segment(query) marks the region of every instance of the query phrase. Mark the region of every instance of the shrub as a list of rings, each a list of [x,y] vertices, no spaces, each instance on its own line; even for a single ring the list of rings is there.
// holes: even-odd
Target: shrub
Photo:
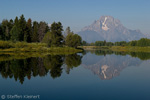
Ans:
[[[0,49],[5,49],[13,47],[11,42],[7,41],[0,41]]]
[[[14,45],[15,48],[22,48],[27,47],[28,44],[24,42],[16,42]]]

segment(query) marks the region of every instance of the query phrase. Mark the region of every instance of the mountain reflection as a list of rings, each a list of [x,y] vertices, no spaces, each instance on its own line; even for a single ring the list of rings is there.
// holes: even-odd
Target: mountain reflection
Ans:
[[[142,62],[142,60],[146,60],[150,59],[150,53],[134,52],[119,52],[107,51],[97,50],[95,51],[86,51],[81,54],[56,55],[53,54],[49,55],[43,55],[45,56],[40,55],[40,57],[30,57],[29,54],[25,56],[2,54],[0,56],[0,73],[3,78],[12,78],[18,81],[22,84],[26,78],[30,80],[32,77],[36,77],[38,76],[42,77],[48,75],[49,75],[54,79],[59,77],[62,75],[63,69],[68,75],[70,72],[70,70],[81,65],[85,68],[91,70],[94,74],[99,76],[101,80],[108,80],[120,75],[121,71],[127,67],[132,66],[139,66]]]
[[[146,60],[150,59],[150,53],[146,53],[138,52],[137,53],[133,52],[121,52],[105,51],[97,50],[95,51],[87,51],[87,54],[83,57],[82,62],[82,66],[87,69],[91,70],[92,72],[100,77],[100,79],[105,80],[107,80],[112,79],[112,78],[120,75],[121,71],[127,67],[132,66],[139,66],[142,62],[142,60]]]
[[[17,81],[18,79],[22,85],[26,77],[30,80],[33,75],[33,77],[40,76],[44,76],[48,74],[48,73],[50,74],[52,78],[60,77],[62,73],[63,67],[64,66],[65,66],[66,72],[69,73],[71,68],[79,66],[81,63],[82,56],[76,54],[73,54],[69,55],[50,55],[43,57],[39,58],[41,57],[21,59],[6,60],[7,56],[10,56],[8,55],[1,55],[1,59],[3,56],[5,59],[5,61],[2,60],[0,63],[0,74],[1,74],[3,78],[13,78]]]

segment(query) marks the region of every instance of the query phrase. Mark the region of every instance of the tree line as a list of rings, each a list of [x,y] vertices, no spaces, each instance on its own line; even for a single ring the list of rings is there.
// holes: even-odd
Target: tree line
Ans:
[[[30,42],[28,43],[33,42],[41,42],[43,37],[44,37],[44,34],[49,31],[49,28],[47,23],[43,21],[39,22],[35,21],[32,22],[31,18],[29,18],[26,22],[24,15],[21,15],[20,18],[16,17],[13,21],[13,19],[7,20],[8,19],[3,20],[1,24],[0,25],[0,40],[4,40],[6,41],[10,40],[14,42],[17,41],[21,41]]]
[[[105,40],[103,41],[97,41],[94,43],[88,43],[85,41],[83,41],[83,45],[86,46],[138,46],[142,47],[146,46],[150,46],[150,39],[144,38],[139,39],[141,40],[135,40],[128,42],[124,41],[116,42],[106,42]]]
[[[43,21],[39,21],[41,22],[33,21],[33,23],[30,17],[26,22],[26,20],[24,16],[25,15],[21,15],[18,19],[17,15],[16,17],[13,21],[13,19],[8,20],[6,19],[1,22],[0,27],[0,40],[7,41],[17,42],[18,41],[22,41],[30,43],[33,42],[42,42],[47,43],[49,47],[53,46],[57,47],[58,46],[63,46],[78,47],[76,46],[81,45],[81,42],[82,40],[80,36],[71,32],[70,27],[67,28],[65,33],[66,35],[66,36],[62,34],[63,30],[63,26],[62,26],[61,22],[55,23],[57,22],[53,22],[49,28],[48,23],[47,23]],[[69,41],[70,40],[72,41]],[[71,44],[73,45],[70,45]]]

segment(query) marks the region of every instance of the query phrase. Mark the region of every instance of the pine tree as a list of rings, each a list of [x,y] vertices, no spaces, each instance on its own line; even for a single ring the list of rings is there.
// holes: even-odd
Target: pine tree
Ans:
[[[31,38],[32,42],[38,42],[38,25],[39,27],[38,22],[34,21],[33,24],[33,33]]]
[[[47,32],[44,37],[42,41],[43,43],[47,43],[48,47],[51,47],[51,45],[53,38],[52,40],[52,36],[51,32]]]
[[[19,21],[19,26],[20,30],[19,39],[21,41],[26,41],[27,37],[25,34],[26,34],[26,21],[23,14],[22,16],[21,14]]]
[[[71,32],[68,34],[67,35],[65,39],[65,45],[71,47],[73,47],[73,41],[72,41],[74,33],[72,32]]]
[[[54,46],[62,46],[63,40],[63,34],[62,36],[63,27],[61,23],[60,22],[56,23],[54,22],[51,26],[51,30],[50,31],[52,35],[52,40],[53,38],[51,45]]]
[[[11,40],[14,42],[19,41],[19,35],[20,31],[18,27],[16,26],[18,25],[14,25],[10,32],[11,36]]]
[[[46,24],[46,23],[41,21],[39,24],[38,33],[38,38],[40,43],[42,41],[45,34],[47,33],[48,29],[47,30],[48,24]]]
[[[31,42],[32,30],[32,20],[29,18],[26,25],[26,32],[27,40],[26,38],[27,42]]]
[[[66,38],[66,36],[70,33],[71,33],[70,27],[67,27],[65,31],[64,37]]]
[[[17,15],[14,21],[14,25],[18,26],[19,28],[19,21]]]
[[[16,18],[15,18],[13,26],[10,32],[11,36],[11,40],[15,42],[15,41],[19,41],[19,37],[21,30],[19,26],[19,21],[17,15]]]
[[[8,20],[3,20],[2,23],[2,27],[1,25],[2,29],[3,37],[2,35],[3,40],[9,40],[10,38],[10,29],[9,25],[10,27],[9,22]]]
[[[4,34],[3,33],[1,23],[0,25],[0,40],[3,40]]]

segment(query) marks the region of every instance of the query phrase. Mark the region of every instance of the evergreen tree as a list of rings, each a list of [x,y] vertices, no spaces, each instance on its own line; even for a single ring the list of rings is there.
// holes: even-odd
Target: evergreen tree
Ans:
[[[38,33],[38,38],[40,43],[42,41],[45,34],[48,30],[47,27],[48,29],[48,24],[46,24],[46,23],[41,21],[39,24]]]
[[[104,40],[104,46],[106,46],[106,40]]]
[[[10,32],[11,36],[11,40],[15,42],[15,41],[19,41],[20,40],[19,37],[21,30],[19,26],[19,21],[17,15],[16,18],[15,18],[13,26]]]
[[[82,41],[82,45],[85,46],[87,46],[87,42],[86,41]]]
[[[71,33],[70,27],[67,27],[65,31],[64,35],[65,39],[66,37],[69,33]]]
[[[31,42],[32,30],[32,20],[29,18],[26,25],[26,29],[27,33],[26,31],[27,40],[26,38],[27,42]]]
[[[50,31],[52,35],[52,39],[53,39],[51,43],[52,46],[62,46],[63,40],[63,34],[62,36],[63,27],[61,23],[60,22],[56,23],[54,22],[51,26],[51,30]]]
[[[19,26],[20,30],[19,39],[21,41],[26,41],[27,40],[26,29],[26,21],[23,14],[22,16],[21,14],[19,21]]]
[[[65,41],[65,44],[70,47],[73,47],[78,48],[76,47],[82,44],[81,42],[82,40],[81,37],[79,35],[75,34],[72,32],[68,34]]]
[[[95,46],[104,46],[104,41],[96,41],[95,44]]]
[[[15,41],[19,41],[19,37],[20,29],[16,26],[18,25],[14,25],[10,32],[11,36],[11,40],[15,42]]]
[[[135,40],[128,43],[130,44],[128,45],[133,46],[137,46],[137,41]]]
[[[73,43],[73,47],[78,48],[76,47],[81,45],[81,43],[82,39],[79,35],[75,34],[74,34],[72,39]]]
[[[9,21],[7,20],[3,20],[2,23],[2,27],[1,25],[2,29],[2,34],[3,32],[2,36],[3,40],[9,40],[10,38],[10,32],[9,28],[10,30],[9,25]]]
[[[19,28],[19,21],[17,15],[14,21],[14,24],[18,26]]]
[[[38,22],[34,21],[33,24],[33,33],[31,38],[32,42],[38,42],[38,25],[39,27]]]
[[[3,40],[4,35],[2,31],[2,27],[0,23],[0,40]]]
[[[73,41],[72,41],[74,33],[72,32],[71,32],[66,36],[65,41],[65,45],[71,47],[73,47]]]
[[[141,38],[141,39],[137,41],[137,45],[142,47],[145,46],[150,46],[150,39],[145,38]]]
[[[47,32],[44,37],[42,41],[43,43],[47,43],[48,47],[51,47],[51,45],[53,38],[52,40],[52,36],[51,32]]]

